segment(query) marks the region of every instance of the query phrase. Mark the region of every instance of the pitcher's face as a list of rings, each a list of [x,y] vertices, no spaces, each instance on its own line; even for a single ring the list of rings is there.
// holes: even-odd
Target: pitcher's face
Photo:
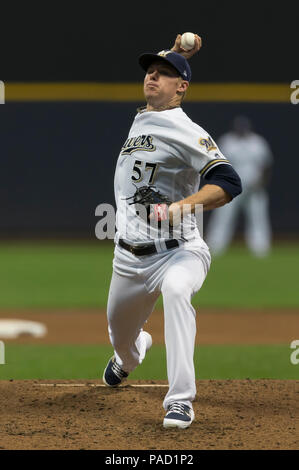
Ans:
[[[158,106],[162,106],[170,102],[177,94],[177,92],[182,92],[186,90],[186,85],[181,85],[188,82],[182,79],[174,67],[162,61],[157,60],[150,65],[144,79],[144,94],[147,102]]]

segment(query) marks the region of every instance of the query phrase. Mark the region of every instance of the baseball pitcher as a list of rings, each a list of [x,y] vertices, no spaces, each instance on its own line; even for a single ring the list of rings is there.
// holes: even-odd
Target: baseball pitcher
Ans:
[[[172,49],[159,52],[141,54],[138,62],[145,72],[144,85],[145,107],[138,109],[127,138],[120,151],[115,172],[115,196],[117,207],[117,227],[112,277],[107,307],[108,329],[114,352],[104,371],[103,380],[108,387],[117,387],[141,363],[152,343],[152,338],[143,328],[153,309],[160,293],[163,297],[165,338],[169,387],[163,403],[165,411],[163,427],[188,428],[194,419],[192,403],[196,394],[195,375],[193,359],[196,328],[195,311],[191,303],[192,296],[201,288],[210,266],[210,255],[208,247],[200,235],[195,218],[196,207],[202,205],[204,211],[227,204],[241,192],[240,178],[207,132],[188,117],[180,106],[191,81],[191,70],[187,59],[200,50],[202,40],[196,35],[194,48],[188,52],[181,47],[179,34]],[[200,177],[205,185],[198,191]]]

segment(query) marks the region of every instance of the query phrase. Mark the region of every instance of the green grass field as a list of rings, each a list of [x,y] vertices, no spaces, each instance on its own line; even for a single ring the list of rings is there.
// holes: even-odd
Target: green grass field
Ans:
[[[0,365],[0,379],[87,379],[101,379],[103,370],[112,354],[112,348],[108,346],[98,345],[80,346],[76,345],[58,346],[14,345],[9,343],[6,347],[6,365]],[[290,355],[292,351],[288,345],[262,346],[228,346],[200,346],[195,348],[194,360],[197,379],[257,379],[261,378],[282,379],[299,379],[299,365],[292,365],[290,361]],[[143,363],[130,375],[130,379],[159,380],[167,380],[166,370],[165,347],[154,345],[148,353]]]
[[[112,270],[113,244],[105,242],[92,243],[69,241],[57,242],[0,242],[0,310],[14,314],[19,309],[72,309],[105,308]],[[214,260],[206,281],[199,293],[193,299],[193,304],[204,307],[249,308],[278,308],[283,309],[299,307],[298,283],[299,275],[299,244],[275,244],[270,256],[264,259],[256,259],[241,245],[235,245],[224,255]],[[112,351],[111,347],[98,345],[82,346],[17,345],[8,343],[6,347],[6,365],[0,365],[0,379],[99,379]],[[299,365],[295,366],[290,363],[290,345],[252,346],[215,346],[197,346],[195,353],[195,365],[198,379],[235,379],[250,378],[299,379]],[[133,379],[166,379],[165,347],[154,345],[144,363],[129,376]],[[294,339],[299,337],[299,332],[294,332]]]
[[[29,308],[80,308],[105,307],[107,298],[112,269],[113,244],[105,242],[83,243],[72,242],[0,243],[0,309]],[[214,259],[207,278],[201,290],[193,299],[193,304],[205,307],[233,307],[294,308],[299,307],[298,282],[299,276],[299,244],[285,244],[274,245],[272,253],[269,257],[262,259],[255,258],[242,246],[234,246],[224,256]]]

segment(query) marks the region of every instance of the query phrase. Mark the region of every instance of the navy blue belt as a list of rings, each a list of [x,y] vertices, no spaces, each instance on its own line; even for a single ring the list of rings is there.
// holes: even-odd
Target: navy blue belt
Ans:
[[[126,243],[123,239],[119,239],[118,244],[123,248],[136,256],[142,256],[154,254],[158,252],[154,243],[139,245],[133,245]],[[165,241],[165,245],[167,249],[171,249],[179,246],[179,242],[175,239],[173,239]]]

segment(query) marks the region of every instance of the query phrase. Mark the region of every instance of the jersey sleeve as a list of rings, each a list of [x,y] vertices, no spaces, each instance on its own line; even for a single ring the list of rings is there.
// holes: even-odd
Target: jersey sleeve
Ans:
[[[222,153],[216,143],[208,133],[191,121],[191,125],[187,126],[183,129],[180,129],[180,141],[177,149],[181,157],[188,165],[193,167],[202,177],[206,176],[211,169],[219,165],[225,164],[230,165],[229,161]]]
[[[242,183],[240,177],[231,165],[221,165],[217,167],[212,169],[204,178],[204,182],[207,184],[213,184],[219,186],[224,190],[230,195],[232,199],[239,195],[242,191]]]

